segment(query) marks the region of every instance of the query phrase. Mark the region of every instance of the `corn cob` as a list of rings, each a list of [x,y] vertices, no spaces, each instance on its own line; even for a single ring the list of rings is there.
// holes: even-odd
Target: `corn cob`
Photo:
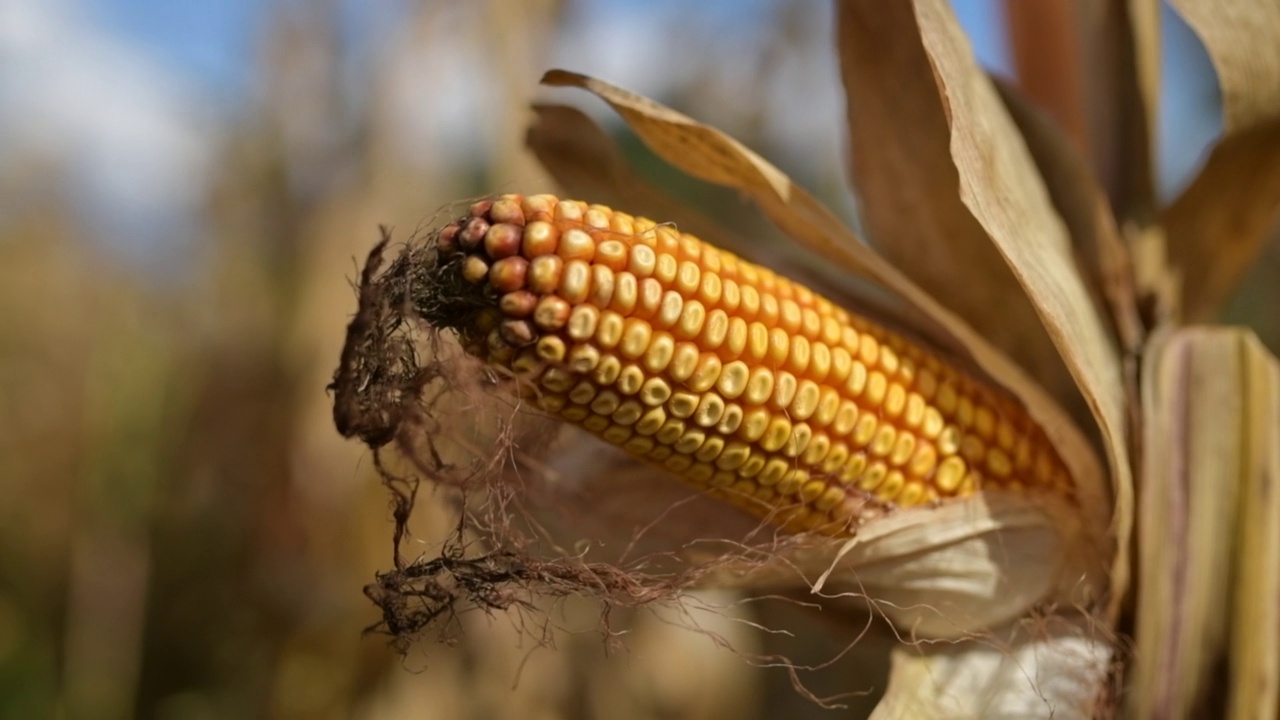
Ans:
[[[596,205],[544,196],[509,195],[473,204],[468,215],[444,227],[436,237],[436,264],[427,276],[439,286],[423,316],[435,325],[455,329],[468,352],[521,378],[522,392],[544,411],[572,423],[708,492],[792,531],[816,530],[838,536],[850,536],[861,522],[890,510],[967,496],[992,486],[1015,490],[1031,486],[1071,493],[1065,468],[1044,435],[1019,404],[1000,391],[957,370],[927,350],[841,308],[796,283],[668,226]]]

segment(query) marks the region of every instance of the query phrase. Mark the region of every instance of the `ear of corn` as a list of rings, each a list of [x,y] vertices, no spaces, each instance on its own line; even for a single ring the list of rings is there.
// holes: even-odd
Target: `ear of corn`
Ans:
[[[793,531],[816,530],[835,535],[853,534],[860,522],[898,507],[928,505],[995,487],[1011,490],[1034,488],[1071,494],[1066,471],[1043,434],[1021,407],[1001,392],[962,373],[927,350],[841,308],[796,283],[668,226],[596,205],[544,195],[510,196],[474,204],[468,214],[437,234],[437,263],[429,276],[464,297],[444,299],[423,315],[437,325],[456,329],[467,351],[520,377],[522,392],[541,408],[706,491]]]

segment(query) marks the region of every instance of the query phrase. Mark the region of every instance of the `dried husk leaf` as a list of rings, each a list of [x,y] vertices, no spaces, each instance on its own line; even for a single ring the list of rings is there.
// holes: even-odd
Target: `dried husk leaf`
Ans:
[[[1109,497],[1103,486],[1106,481],[1088,441],[1056,402],[1016,364],[984,340],[963,321],[864,244],[825,207],[770,163],[723,133],[646,98],[584,75],[555,69],[544,76],[544,84],[585,88],[608,102],[655,152],[692,176],[746,192],[768,216],[792,238],[843,267],[847,272],[879,284],[902,300],[916,324],[909,329],[941,350],[973,362],[978,373],[986,374],[1020,398],[1053,441],[1076,479],[1081,508],[1087,516],[1083,526],[1090,535],[1100,538],[1110,517]],[[1103,558],[1105,550],[1098,550],[1090,555]]]
[[[1198,717],[1221,714],[1226,708],[1218,678],[1224,663],[1230,667],[1232,680],[1226,692],[1235,717],[1275,717],[1280,669],[1276,640],[1280,637],[1280,538],[1277,534],[1280,506],[1275,489],[1280,472],[1280,374],[1276,363],[1248,331],[1228,328],[1186,328],[1154,341],[1144,371],[1143,403],[1145,416],[1143,489],[1138,538],[1141,558],[1136,613],[1135,649],[1129,707],[1134,717]]]
[[[884,3],[877,0],[848,0],[839,4],[838,37],[850,146],[849,168],[861,218],[871,241],[889,261],[1018,362],[1069,408],[1080,400],[1076,386],[1021,285],[980,224],[961,199],[959,177],[950,151],[951,135],[947,113],[909,3]]]
[[[1086,617],[1022,621],[989,638],[897,648],[894,652],[889,687],[873,715],[872,720],[931,720],[935,718],[987,720],[1022,720],[1026,718],[1084,719],[1106,715],[1105,680],[1112,661],[1112,639]]]
[[[1200,321],[1213,318],[1259,255],[1280,211],[1280,5],[1270,0],[1233,0],[1229,1],[1175,0],[1172,4],[1204,44],[1217,73],[1222,96],[1224,134],[1196,179],[1164,213],[1162,220],[1169,234],[1169,254],[1183,277],[1183,313],[1189,320]]]
[[[948,4],[939,0],[916,0],[913,19],[942,98],[951,132],[950,152],[959,176],[962,201],[984,230],[1030,298],[1093,412],[1108,452],[1116,506],[1113,533],[1119,547],[1112,576],[1115,603],[1122,595],[1128,577],[1127,544],[1132,504],[1132,481],[1126,440],[1125,396],[1118,353],[1073,263],[1071,245],[1062,222],[1053,209],[1043,183],[1014,124],[1005,111],[994,88],[975,60],[967,41]],[[1084,498],[1081,502],[1101,502],[1095,498]],[[904,29],[896,37],[909,37]]]

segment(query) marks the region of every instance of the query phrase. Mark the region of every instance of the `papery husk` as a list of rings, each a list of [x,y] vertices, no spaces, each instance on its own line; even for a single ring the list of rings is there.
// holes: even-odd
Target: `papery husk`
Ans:
[[[1194,327],[1172,332],[1153,341],[1144,372],[1143,403],[1147,420],[1138,540],[1141,560],[1136,612],[1135,648],[1128,705],[1132,717],[1189,717],[1226,716],[1234,718],[1276,717],[1280,707],[1280,447],[1280,366],[1247,329]]]

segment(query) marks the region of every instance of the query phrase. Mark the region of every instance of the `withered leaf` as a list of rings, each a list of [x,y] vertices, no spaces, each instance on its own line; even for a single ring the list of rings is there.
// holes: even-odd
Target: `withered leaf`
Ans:
[[[1270,0],[1234,0],[1227,2],[1200,0],[1175,0],[1173,5],[1201,39],[1216,70],[1222,94],[1224,134],[1196,179],[1164,213],[1162,220],[1169,235],[1169,254],[1183,277],[1183,312],[1191,321],[1213,318],[1258,256],[1280,209],[1280,5]]]

